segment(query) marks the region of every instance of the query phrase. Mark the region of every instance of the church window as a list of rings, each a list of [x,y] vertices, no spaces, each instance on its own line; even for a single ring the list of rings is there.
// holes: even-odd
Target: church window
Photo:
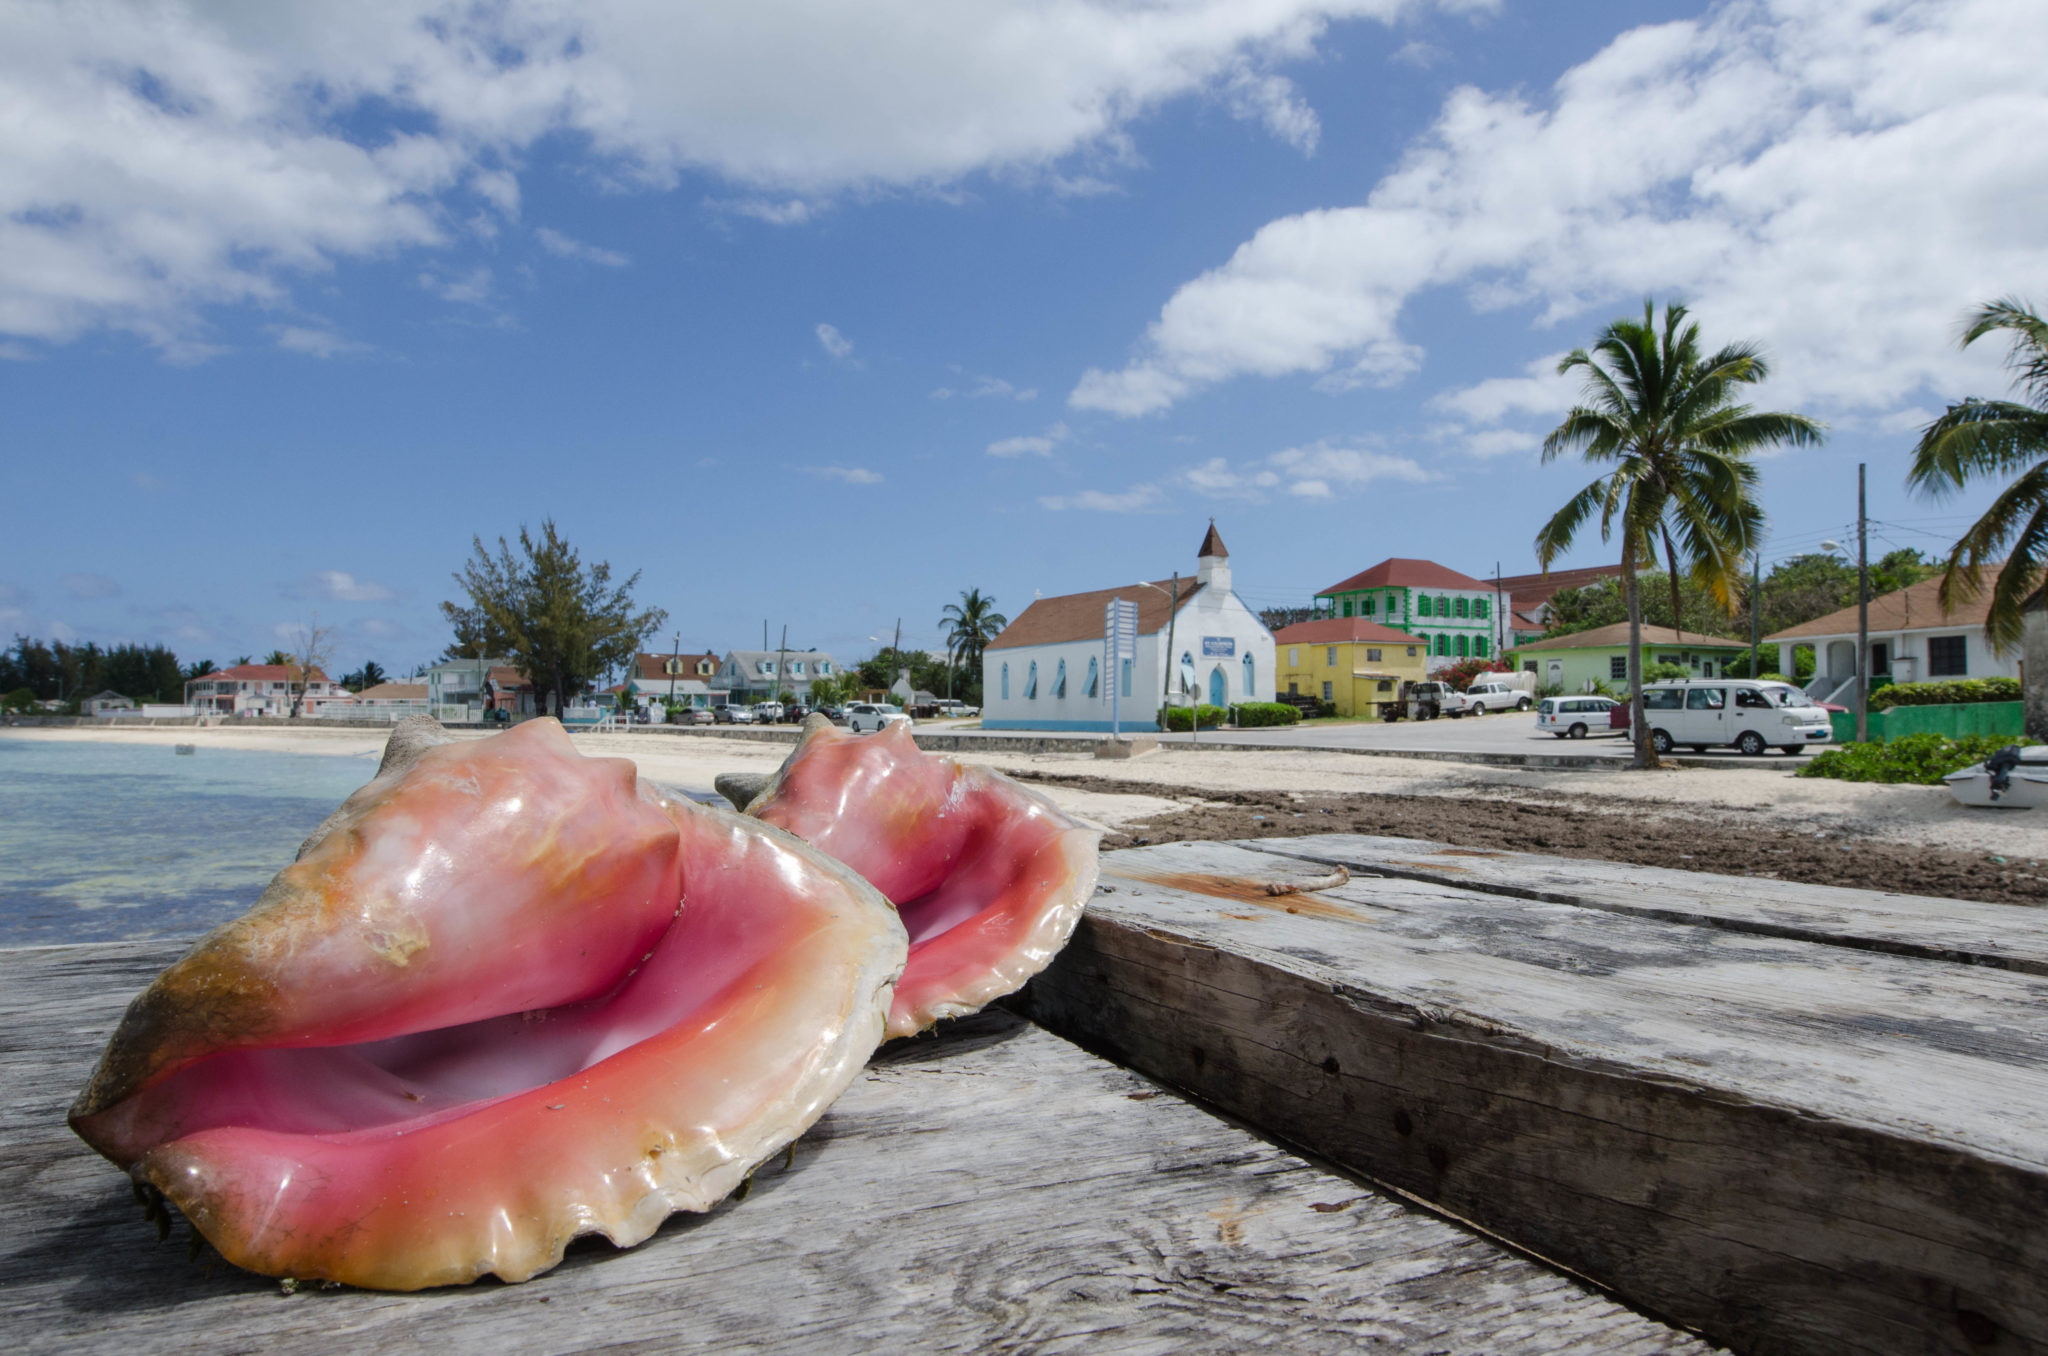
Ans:
[[[1064,699],[1067,691],[1067,670],[1064,658],[1058,661],[1051,695],[1057,699]]]
[[[1098,697],[1099,693],[1099,662],[1096,658],[1090,657],[1085,687],[1083,695],[1090,698]]]
[[[1006,662],[1001,665],[1000,677],[1001,698],[1007,701],[1010,697],[1010,673],[1008,664]]]
[[[1242,657],[1243,683],[1243,691],[1247,700],[1257,700],[1257,690],[1255,682],[1255,665],[1253,656],[1248,652]]]
[[[1028,700],[1036,700],[1038,684],[1037,677],[1037,666],[1036,661],[1031,661],[1028,666],[1023,696]]]

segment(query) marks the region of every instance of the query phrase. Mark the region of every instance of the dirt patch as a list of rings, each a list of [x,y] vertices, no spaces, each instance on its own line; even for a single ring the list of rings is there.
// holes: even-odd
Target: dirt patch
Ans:
[[[1778,829],[1757,822],[1757,813],[1691,809],[1673,814],[1636,801],[1528,790],[1484,798],[1368,794],[1332,795],[1147,786],[1150,793],[1202,801],[1195,807],[1126,826],[1126,833],[1105,838],[1105,848],[1182,841],[1352,833],[1424,839],[1475,849],[1502,849],[1704,872],[2024,905],[2048,905],[2048,859],[1958,852],[1884,842],[1835,830]],[[1124,784],[1100,778],[1040,773],[1015,773],[1022,779],[1106,790],[1121,790]]]

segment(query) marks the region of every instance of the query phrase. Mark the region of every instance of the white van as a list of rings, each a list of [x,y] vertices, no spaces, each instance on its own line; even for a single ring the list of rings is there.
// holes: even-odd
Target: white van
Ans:
[[[1699,753],[1710,747],[1734,747],[1744,755],[1760,756],[1773,746],[1795,755],[1810,743],[1828,743],[1833,737],[1827,711],[1787,684],[1739,680],[1688,680],[1655,683],[1644,688],[1645,717],[1651,729],[1653,746],[1661,755],[1682,744]]]

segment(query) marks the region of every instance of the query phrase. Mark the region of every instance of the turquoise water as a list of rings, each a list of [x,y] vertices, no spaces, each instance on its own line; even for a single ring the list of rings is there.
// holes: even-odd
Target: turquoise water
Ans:
[[[317,824],[375,772],[376,758],[199,748],[195,755],[178,756],[169,745],[100,744],[0,736],[0,947],[194,935],[243,912]]]

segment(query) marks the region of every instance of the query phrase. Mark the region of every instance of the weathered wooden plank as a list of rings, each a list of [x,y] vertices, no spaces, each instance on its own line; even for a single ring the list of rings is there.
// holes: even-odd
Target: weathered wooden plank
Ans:
[[[124,1181],[65,1131],[61,1112],[126,999],[169,955],[156,946],[91,946],[0,953],[0,1180],[13,1220],[0,1261],[0,1330],[26,1351],[430,1351],[1027,1352],[1351,1351],[1700,1353],[1707,1345],[1650,1321],[1480,1237],[1326,1171],[1006,1013],[960,1022],[944,1038],[891,1046],[799,1146],[791,1171],[766,1170],[744,1203],[671,1223],[637,1250],[579,1243],[561,1267],[521,1287],[489,1284],[412,1296],[343,1291],[292,1295],[208,1257],[187,1262],[185,1225],[159,1246],[131,1203]]]
[[[1256,1124],[1575,1267],[1739,1350],[1853,1353],[2048,1351],[2048,1042],[2042,1038],[2048,982],[2031,975],[1663,921],[1401,879],[1367,878],[1307,894],[1266,894],[1265,880],[1311,877],[1325,868],[1222,844],[1185,843],[1107,854],[1101,892],[1067,952],[1025,992],[1021,1011],[1115,1060],[1195,1092]]]
[[[1274,854],[1346,866],[1354,871],[1426,881],[1649,918],[2048,975],[2048,911],[2020,906],[1832,887],[1758,877],[1734,877],[1518,852],[1461,848],[1431,841],[1332,833],[1292,839],[1245,840],[1238,845]]]

